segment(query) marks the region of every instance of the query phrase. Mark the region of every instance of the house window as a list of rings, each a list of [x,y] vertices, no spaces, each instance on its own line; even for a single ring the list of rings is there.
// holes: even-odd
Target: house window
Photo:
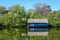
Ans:
[[[45,32],[49,29],[47,29],[48,24],[44,23],[29,23],[29,32]]]

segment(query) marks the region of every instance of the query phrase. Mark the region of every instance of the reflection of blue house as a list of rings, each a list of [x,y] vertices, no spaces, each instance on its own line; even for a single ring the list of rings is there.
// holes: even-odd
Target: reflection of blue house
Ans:
[[[48,27],[48,20],[47,19],[28,19],[28,34],[30,34],[31,35],[31,33],[34,33],[33,35],[38,32],[44,32],[44,33],[48,31],[47,27]],[[39,33],[38,33],[40,35]],[[34,32],[35,32],[35,33]]]
[[[37,28],[33,29],[35,28],[30,28],[29,32],[46,32],[48,30],[45,28]]]

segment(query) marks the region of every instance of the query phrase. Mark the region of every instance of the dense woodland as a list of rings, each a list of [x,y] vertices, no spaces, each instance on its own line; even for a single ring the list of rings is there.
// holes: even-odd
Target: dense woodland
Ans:
[[[23,30],[27,28],[27,20],[30,19],[35,19],[33,18],[40,19],[48,19],[49,24],[48,28],[49,27],[50,30],[51,28],[51,31],[48,32],[50,32],[48,37],[50,38],[47,39],[43,37],[44,39],[41,40],[52,40],[56,39],[54,40],[59,40],[58,36],[59,37],[60,37],[59,34],[60,32],[58,31],[59,29],[60,31],[59,27],[60,29],[60,10],[54,11],[53,12],[50,6],[50,5],[38,3],[36,4],[32,7],[35,7],[33,9],[29,9],[27,12],[26,9],[22,6],[21,6],[18,4],[10,6],[8,10],[3,6],[0,6],[0,29],[3,29],[3,30],[0,30],[0,36],[1,34],[0,39],[3,40],[9,40],[7,39],[11,40],[22,40],[20,36],[19,35],[23,32],[27,33],[26,32],[26,30]],[[32,40],[33,40],[34,37],[30,37],[31,39]],[[2,28],[6,28],[8,29],[4,29]],[[11,29],[11,28],[15,28],[15,29]],[[40,40],[39,38],[38,36],[38,40]],[[16,29],[17,27],[19,29]],[[54,33],[55,35],[55,36],[53,35]],[[23,29],[22,31],[20,30]],[[56,38],[54,37],[56,36]],[[54,30],[52,30],[52,29],[53,29]],[[9,35],[9,33],[10,33],[10,34]],[[3,35],[4,35],[4,36],[3,37]],[[6,38],[6,36],[7,36],[7,37]],[[15,36],[15,39],[14,38]],[[41,38],[42,38],[42,37],[41,36]],[[53,39],[52,38],[53,36]],[[56,29],[57,29],[57,30],[56,30]]]
[[[36,4],[34,5],[34,9],[29,9],[27,12],[26,9],[22,6],[18,5],[20,4],[15,4],[17,5],[14,5],[10,7],[9,7],[8,11],[4,6],[0,6],[0,24],[1,26],[5,26],[6,28],[6,26],[10,28],[13,27],[19,27],[23,28],[27,26],[27,19],[31,18],[44,19],[44,18],[48,19],[50,27],[51,25],[55,27],[59,27],[60,25],[60,15],[59,17],[60,13],[60,10],[56,11],[52,11],[50,5],[44,4]]]

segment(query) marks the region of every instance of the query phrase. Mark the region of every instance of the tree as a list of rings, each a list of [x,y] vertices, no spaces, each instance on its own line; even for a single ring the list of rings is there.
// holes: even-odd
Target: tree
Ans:
[[[54,11],[54,13],[53,11],[51,15],[50,13],[47,17],[48,21],[49,19],[49,24],[50,24],[58,28],[60,25],[60,18],[59,14],[60,16],[60,11]]]
[[[13,7],[12,5],[8,13],[9,14],[3,14],[2,18],[1,16],[0,19],[0,24],[7,26],[9,26],[9,28],[14,27],[20,27],[24,26],[24,28],[26,24],[26,20],[22,20],[22,18],[25,18],[26,14],[25,16],[25,11],[24,7],[23,7],[19,5],[14,5]]]
[[[4,6],[0,6],[0,14],[6,13],[7,12],[5,7]]]
[[[43,14],[41,15],[45,16],[51,12],[51,9],[49,5],[42,3],[38,3],[34,5],[35,9],[35,13],[39,15],[39,14]]]
[[[17,26],[21,26],[25,25],[26,21],[26,20],[21,20],[24,18],[25,19],[26,17],[26,12],[24,8],[24,7],[21,6],[17,4],[18,5],[14,5],[10,7],[9,15],[12,15],[12,17],[11,17],[13,21],[12,22],[14,21],[14,25]],[[25,23],[24,24],[24,22],[25,22]]]
[[[44,17],[40,14],[38,15],[37,13],[36,15],[33,9],[29,9],[27,14],[27,18],[32,18],[30,19],[35,18],[41,19],[42,18]]]
[[[34,18],[35,14],[34,15],[34,10],[33,9],[29,9],[26,15],[27,19],[32,18]]]
[[[57,25],[60,26],[60,10],[59,10],[57,11],[56,12],[55,17],[57,21]]]

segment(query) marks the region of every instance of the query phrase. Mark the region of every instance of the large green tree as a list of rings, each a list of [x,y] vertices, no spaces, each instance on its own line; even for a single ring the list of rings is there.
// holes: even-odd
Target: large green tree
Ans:
[[[17,26],[21,27],[26,25],[26,20],[24,20],[26,15],[25,16],[25,11],[24,7],[23,7],[19,5],[15,5],[11,6],[9,11],[8,14],[3,14],[3,15],[0,19],[1,23],[0,21],[0,24],[5,25],[10,27],[14,27]]]
[[[47,15],[47,19],[49,20],[49,24],[50,24],[56,27],[60,26],[60,11],[55,11],[51,13],[52,14]]]
[[[25,16],[26,12],[25,10],[24,7],[17,4],[17,5],[14,5],[10,7],[10,12],[9,13],[9,15],[12,14],[12,19],[13,19],[13,21],[16,21],[14,22],[15,26],[22,26],[25,25],[26,22],[25,22],[26,20],[22,20],[26,18],[26,15]],[[25,23],[24,23],[25,22]]]

